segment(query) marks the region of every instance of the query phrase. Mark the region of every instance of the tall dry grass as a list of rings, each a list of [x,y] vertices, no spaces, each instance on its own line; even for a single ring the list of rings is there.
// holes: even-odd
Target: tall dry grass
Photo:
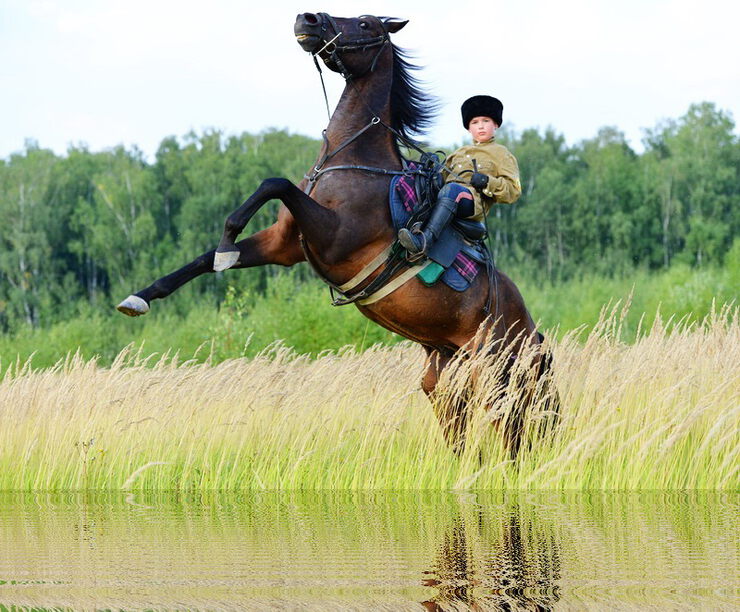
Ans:
[[[444,382],[449,393],[463,377],[475,372],[476,388],[470,404],[473,408],[467,447],[461,458],[453,455],[444,442],[432,408],[418,387],[424,366],[423,352],[417,346],[376,347],[361,354],[349,349],[308,359],[277,344],[254,359],[228,360],[217,365],[180,362],[176,356],[147,357],[133,350],[123,351],[109,369],[72,355],[46,371],[18,365],[9,369],[0,386],[0,489],[212,489],[515,488],[579,489],[738,488],[740,433],[740,327],[737,308],[727,307],[696,324],[664,323],[659,318],[630,345],[620,340],[624,310],[613,308],[584,340],[574,331],[552,347],[556,362],[554,379],[562,404],[558,424],[545,435],[538,433],[551,416],[542,400],[524,420],[529,439],[516,462],[511,461],[491,420],[509,413],[513,403],[505,398],[492,412],[482,409],[492,397],[498,365],[477,357],[459,365],[456,379]]]

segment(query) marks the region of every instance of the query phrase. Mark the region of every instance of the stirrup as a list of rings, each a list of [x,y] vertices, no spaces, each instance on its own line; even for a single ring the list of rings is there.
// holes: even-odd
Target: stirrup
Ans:
[[[424,249],[423,251],[419,251],[415,253],[410,253],[412,252],[407,251],[406,260],[410,263],[415,263],[426,258],[426,252]]]
[[[397,236],[401,245],[405,248],[409,255],[414,256],[422,256],[426,253],[427,245],[427,237],[421,229],[421,223],[417,222],[410,227],[412,228],[402,228],[399,231]],[[415,242],[408,238],[406,238],[407,234],[410,238],[411,235],[416,235],[421,237],[421,246],[419,247]],[[409,261],[414,261],[409,256]]]

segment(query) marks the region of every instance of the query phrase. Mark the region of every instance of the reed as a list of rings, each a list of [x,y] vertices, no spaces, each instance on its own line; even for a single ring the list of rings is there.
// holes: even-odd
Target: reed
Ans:
[[[123,351],[109,368],[71,354],[51,368],[36,370],[19,362],[8,369],[0,385],[0,489],[31,490],[103,489],[151,490],[242,489],[429,489],[479,488],[554,489],[736,489],[740,462],[740,324],[737,307],[724,307],[697,323],[663,321],[660,317],[630,345],[620,340],[626,308],[605,309],[598,324],[585,338],[575,330],[552,345],[556,365],[554,380],[562,405],[557,423],[542,398],[524,420],[528,439],[516,463],[510,461],[491,420],[508,416],[515,403],[508,395],[491,412],[482,409],[497,393],[499,362],[479,357],[457,364],[454,375],[443,380],[443,396],[456,393],[468,376],[475,377],[469,443],[461,457],[453,456],[444,442],[431,405],[418,387],[424,366],[423,351],[415,345],[378,346],[361,353],[349,348],[308,358],[277,343],[254,358],[211,362],[181,361],[177,355],[146,355],[132,348]]]

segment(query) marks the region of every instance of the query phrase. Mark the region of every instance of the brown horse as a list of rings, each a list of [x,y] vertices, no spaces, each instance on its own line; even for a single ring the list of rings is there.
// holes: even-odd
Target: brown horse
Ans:
[[[318,160],[310,174],[298,186],[283,178],[269,178],[225,221],[225,229],[217,250],[210,251],[123,301],[117,309],[133,317],[148,312],[152,300],[164,298],[199,275],[216,270],[276,264],[290,266],[308,260],[325,281],[337,287],[354,277],[395,240],[388,204],[390,177],[403,171],[399,143],[408,144],[412,134],[418,134],[429,124],[434,106],[420,88],[402,51],[390,42],[389,35],[399,31],[408,21],[384,17],[334,18],[326,14],[303,13],[296,18],[295,33],[299,46],[346,79],[346,86],[327,127]],[[481,348],[481,338],[516,338],[510,348],[515,356],[527,345],[538,345],[541,339],[516,287],[505,275],[495,270],[491,278],[479,273],[470,289],[460,293],[441,283],[429,288],[415,277],[373,304],[356,304],[363,314],[376,323],[423,346],[428,354],[427,369],[421,385],[431,397],[444,368],[461,351],[468,354]],[[467,419],[464,399],[449,402],[438,414],[446,439],[455,446],[463,439]],[[272,198],[283,201],[275,224],[239,242],[235,241],[256,211]],[[504,431],[512,453],[519,447],[519,418]],[[486,308],[489,297],[489,282],[494,290],[490,316]],[[548,361],[543,353],[539,370],[544,373]],[[375,270],[364,284],[378,274]]]

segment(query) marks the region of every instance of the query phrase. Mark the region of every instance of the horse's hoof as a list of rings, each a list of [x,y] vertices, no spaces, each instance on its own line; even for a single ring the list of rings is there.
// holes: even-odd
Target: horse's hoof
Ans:
[[[133,317],[142,315],[147,313],[150,308],[147,302],[141,298],[135,295],[130,295],[117,306],[117,310],[129,316]]]
[[[223,271],[230,268],[237,263],[240,253],[238,249],[234,248],[234,250],[222,251],[217,250],[214,255],[214,260],[213,269],[217,272]]]

